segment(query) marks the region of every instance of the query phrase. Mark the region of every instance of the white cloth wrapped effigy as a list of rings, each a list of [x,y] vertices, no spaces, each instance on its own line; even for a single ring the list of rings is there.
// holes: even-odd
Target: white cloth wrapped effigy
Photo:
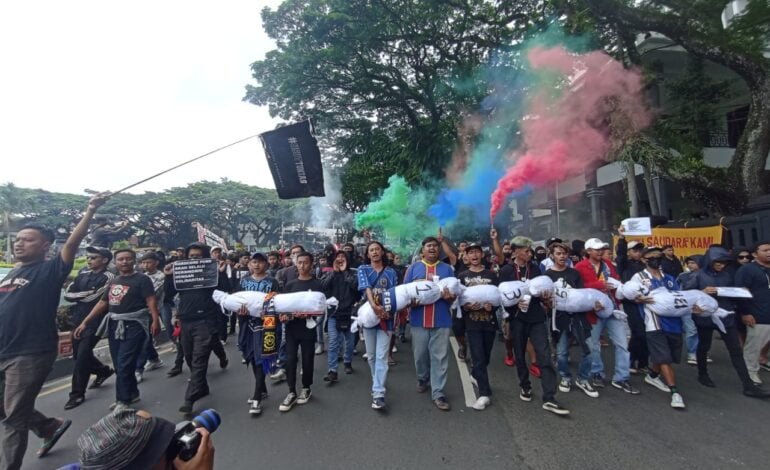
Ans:
[[[626,319],[626,314],[622,311],[616,310],[614,302],[604,293],[596,289],[588,288],[577,289],[567,288],[557,288],[554,293],[555,307],[557,310],[575,313],[594,311],[599,318],[608,318],[612,316],[619,319]],[[596,309],[597,303],[601,305],[601,309]]]
[[[505,307],[511,307],[517,305],[523,295],[529,295],[529,291],[527,283],[522,281],[507,281],[499,284],[498,289],[500,296],[501,305]]]
[[[216,289],[212,294],[213,300],[222,307],[223,311],[237,312],[245,305],[251,317],[261,317],[266,307],[277,313],[299,313],[307,315],[324,315],[327,305],[333,305],[336,299],[332,298],[327,301],[325,294],[315,291],[299,292],[274,295],[266,305],[265,300],[268,294],[254,291],[243,291],[231,294]]]
[[[460,295],[459,300],[459,304],[462,306],[468,304],[490,304],[495,307],[499,306],[501,303],[501,295],[497,286],[491,285],[475,285],[477,286],[466,287]]]

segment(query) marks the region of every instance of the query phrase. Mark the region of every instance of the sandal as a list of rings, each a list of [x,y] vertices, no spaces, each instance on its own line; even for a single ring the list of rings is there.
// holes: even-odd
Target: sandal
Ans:
[[[56,430],[51,437],[44,440],[41,446],[37,451],[37,457],[40,458],[44,457],[53,447],[67,430],[73,422],[68,419],[63,421]]]

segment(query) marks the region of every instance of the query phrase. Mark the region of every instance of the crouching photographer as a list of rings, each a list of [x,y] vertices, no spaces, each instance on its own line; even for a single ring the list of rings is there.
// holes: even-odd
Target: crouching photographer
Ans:
[[[186,421],[176,425],[162,418],[156,417],[143,410],[125,409],[106,416],[90,427],[79,437],[77,443],[80,450],[80,463],[64,466],[60,470],[209,470],[214,468],[214,448],[210,435],[219,425],[220,419],[215,410],[206,410],[191,422]]]

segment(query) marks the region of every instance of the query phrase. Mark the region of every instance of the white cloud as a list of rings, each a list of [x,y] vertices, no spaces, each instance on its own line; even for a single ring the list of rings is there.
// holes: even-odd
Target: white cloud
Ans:
[[[1,157],[0,183],[9,181],[23,187],[41,187],[49,190],[80,193],[85,189],[115,190],[201,154],[244,137],[272,129],[278,121],[271,119],[266,109],[242,102],[246,83],[252,83],[249,65],[274,46],[261,27],[260,12],[264,6],[276,7],[280,0],[210,2],[196,1],[74,1],[3,2],[0,8],[0,132],[0,153]],[[261,187],[274,187],[259,140],[255,138],[139,186],[131,192],[156,191],[197,181],[224,177]]]

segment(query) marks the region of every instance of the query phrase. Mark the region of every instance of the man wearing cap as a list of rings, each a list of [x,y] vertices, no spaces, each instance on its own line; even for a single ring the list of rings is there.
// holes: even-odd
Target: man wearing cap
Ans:
[[[651,298],[640,295],[636,299],[640,313],[644,316],[646,334],[651,364],[650,371],[645,378],[645,383],[671,395],[670,407],[677,409],[686,408],[682,397],[677,388],[673,365],[681,361],[683,327],[681,318],[660,316],[656,314],[652,308],[647,308],[646,304],[651,304]],[[671,291],[681,290],[674,277],[662,271],[663,250],[656,246],[648,246],[643,252],[643,259],[646,265],[646,269],[636,274],[632,279],[650,290],[663,287]]]
[[[615,368],[613,378],[611,382],[612,386],[632,395],[640,392],[630,385],[628,341],[625,330],[625,322],[614,317],[599,319],[593,312],[589,312],[587,317],[592,326],[590,341],[592,352],[592,380],[591,385],[595,388],[604,388],[604,366],[601,356],[601,348],[600,339],[602,332],[606,329],[615,349]],[[618,279],[618,275],[612,263],[608,263],[603,260],[603,252],[609,245],[597,238],[590,238],[585,243],[586,258],[575,265],[575,269],[580,273],[585,288],[591,288],[599,290],[607,294],[612,300],[614,296],[606,280],[610,278]]]
[[[630,369],[631,372],[647,373],[649,353],[647,346],[643,316],[639,314],[638,304],[631,300],[624,299],[622,303],[623,309],[627,316],[627,321],[631,334],[628,344]],[[622,282],[627,282],[636,274],[644,270],[646,266],[641,259],[644,246],[640,241],[626,241],[622,227],[618,229],[619,236],[616,248],[616,255],[617,271]]]
[[[450,306],[455,297],[445,290],[439,300],[433,304],[429,305],[411,307],[409,314],[412,336],[414,361],[418,380],[417,391],[422,394],[430,389],[435,406],[443,411],[448,411],[451,407],[444,394],[447,377],[449,361],[448,351],[450,329],[452,325]],[[422,259],[409,267],[404,277],[404,284],[420,280],[431,280],[455,276],[450,265],[439,260],[441,242],[436,237],[428,236],[422,242]]]
[[[108,249],[91,246],[86,249],[87,255],[87,269],[80,272],[68,287],[64,296],[67,301],[75,303],[71,311],[71,324],[79,325],[101,298],[114,275],[106,269],[112,258],[112,253]],[[97,375],[90,388],[99,388],[115,371],[97,359],[92,352],[100,338],[96,335],[97,325],[92,325],[78,338],[72,338],[73,357],[75,364],[72,376],[72,386],[68,401],[64,406],[65,410],[75,408],[84,402],[86,388],[91,374]]]
[[[153,416],[145,410],[124,409],[104,417],[84,431],[77,441],[80,452],[80,462],[62,467],[58,470],[131,470],[135,469],[160,470],[209,470],[214,468],[214,450],[209,431],[202,427],[195,428],[201,436],[198,450],[188,462],[172,455],[173,460],[169,461],[169,450],[175,435],[175,425],[167,420]]]
[[[21,468],[28,441],[29,430],[45,440],[38,453],[38,457],[45,455],[69,426],[71,421],[47,417],[35,409],[35,401],[57,357],[58,336],[56,326],[56,313],[63,285],[72,268],[79,245],[88,232],[88,227],[97,209],[106,202],[109,194],[98,194],[92,197],[83,216],[58,253],[48,257],[55,235],[53,231],[39,224],[28,224],[18,231],[13,249],[16,265],[0,282],[0,416],[2,423],[0,430],[0,468],[14,470]]]

